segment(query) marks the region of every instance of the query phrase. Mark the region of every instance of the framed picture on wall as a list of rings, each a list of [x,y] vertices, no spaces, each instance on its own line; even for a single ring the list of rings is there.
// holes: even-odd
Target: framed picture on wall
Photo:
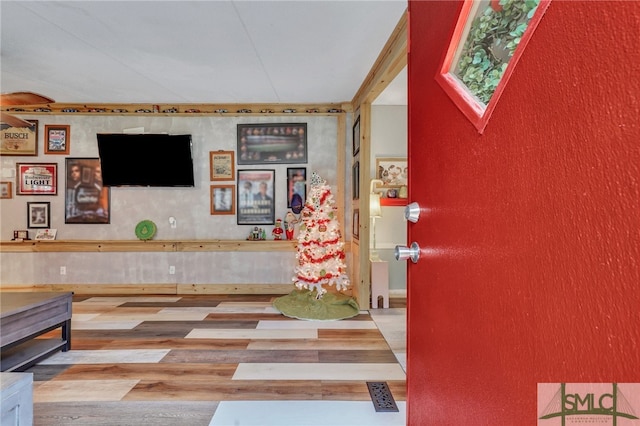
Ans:
[[[45,150],[45,154],[59,154],[68,155],[70,151],[70,125],[45,125],[45,138],[44,142]]]
[[[273,123],[271,124],[237,124],[237,141],[238,163],[243,165],[252,164],[266,164],[307,163],[307,123]]]
[[[358,200],[359,198],[359,185],[360,187],[359,178],[359,161],[357,161],[353,164],[352,169],[352,199],[354,200]]]
[[[110,224],[110,188],[103,186],[100,160],[96,158],[66,158],[65,217],[65,224]]]
[[[0,155],[31,156],[37,156],[38,152],[38,120],[26,120],[33,125],[29,127],[8,127],[0,130]]]
[[[50,202],[27,202],[27,228],[50,228]]]
[[[274,224],[275,218],[275,170],[238,170],[237,213],[237,225],[251,225]]]
[[[234,180],[235,176],[235,166],[234,151],[218,151],[210,151],[210,181],[225,181]]]
[[[235,185],[212,185],[210,188],[211,192],[210,197],[211,203],[211,207],[210,211],[211,215],[235,215]]]
[[[16,163],[16,172],[17,185],[16,195],[57,195],[57,163]]]
[[[381,188],[398,188],[408,184],[408,162],[406,157],[383,157],[381,158],[376,158],[376,178],[383,181],[383,185],[378,186]]]
[[[354,209],[353,212],[352,225],[353,231],[352,229],[353,238],[355,239],[359,239],[359,228],[360,224],[359,215],[359,209]]]
[[[358,153],[360,149],[360,117],[359,114],[355,121],[353,128],[352,134],[353,146],[353,156],[355,157]]]
[[[4,181],[0,182],[0,199],[9,199],[13,197],[12,184],[12,182],[8,181]]]
[[[287,207],[290,208],[292,207],[292,201],[294,194],[298,194],[301,198],[303,204],[305,203],[307,191],[306,190],[306,168],[287,168]]]

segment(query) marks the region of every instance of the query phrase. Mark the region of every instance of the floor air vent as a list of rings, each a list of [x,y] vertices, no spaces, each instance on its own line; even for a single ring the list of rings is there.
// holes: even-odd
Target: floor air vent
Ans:
[[[386,382],[367,382],[367,386],[376,412],[398,412],[399,410],[388,386]]]

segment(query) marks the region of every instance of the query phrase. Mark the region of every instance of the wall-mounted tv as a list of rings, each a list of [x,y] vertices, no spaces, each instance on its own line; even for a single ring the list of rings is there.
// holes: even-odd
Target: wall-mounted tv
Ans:
[[[103,185],[112,187],[117,186],[185,187],[194,187],[194,177],[191,135],[147,134],[104,133],[97,135],[98,148],[103,180]]]

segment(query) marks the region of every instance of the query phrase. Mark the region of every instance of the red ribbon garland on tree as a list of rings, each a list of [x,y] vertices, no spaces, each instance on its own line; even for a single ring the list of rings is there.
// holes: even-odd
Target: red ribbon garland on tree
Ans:
[[[341,259],[345,259],[345,255],[344,252],[343,252],[328,254],[320,258],[316,259],[315,259],[305,253],[305,256],[304,256],[306,260],[312,263],[321,263],[332,258],[335,258],[336,256]]]

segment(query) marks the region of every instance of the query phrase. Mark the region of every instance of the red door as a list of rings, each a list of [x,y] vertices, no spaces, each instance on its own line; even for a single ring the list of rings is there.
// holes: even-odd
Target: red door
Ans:
[[[409,5],[409,134],[410,200],[421,204],[421,219],[408,227],[409,242],[417,242],[422,248],[419,262],[408,266],[408,425],[555,425],[552,420],[538,420],[537,383],[640,382],[640,172],[640,132],[638,108],[640,50],[637,43],[640,2],[552,2],[526,49],[483,134],[479,134],[434,80],[460,9],[460,1],[411,1]],[[626,395],[633,406],[640,397]]]

